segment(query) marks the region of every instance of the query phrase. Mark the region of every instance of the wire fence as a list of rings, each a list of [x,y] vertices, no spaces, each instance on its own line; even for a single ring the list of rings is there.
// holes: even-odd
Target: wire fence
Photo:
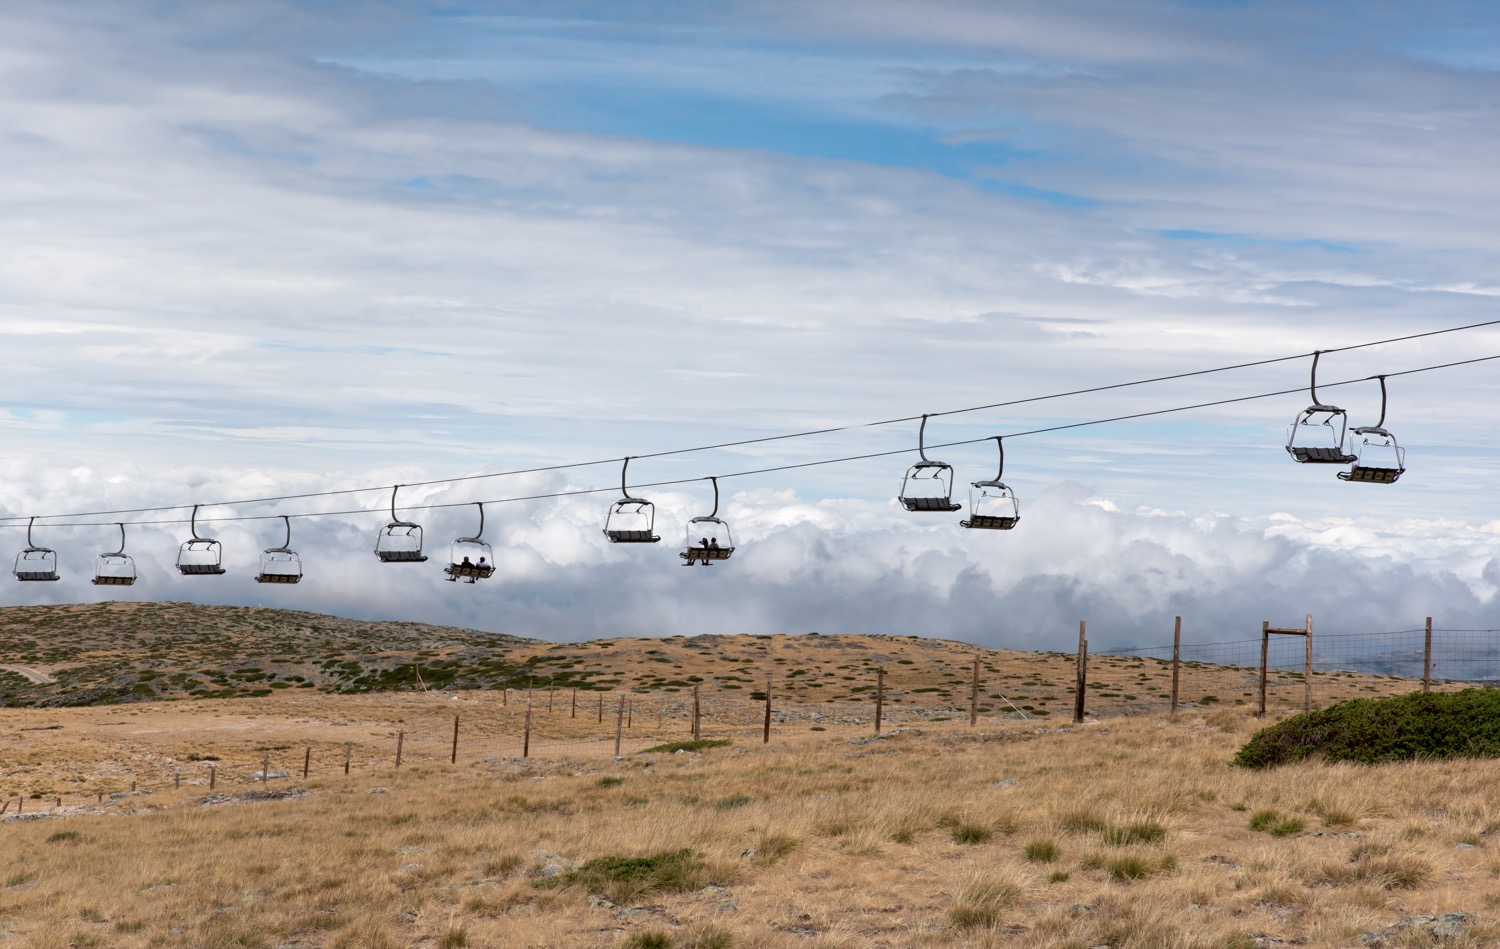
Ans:
[[[874,657],[859,670],[778,672],[801,690],[776,686],[745,692],[705,687],[620,692],[504,689],[363,697],[378,706],[360,726],[269,727],[261,740],[205,739],[188,754],[122,762],[61,793],[40,768],[30,775],[0,760],[0,821],[93,809],[134,807],[139,796],[170,789],[234,797],[282,793],[304,778],[338,776],[378,779],[400,769],[454,767],[524,770],[544,762],[597,767],[665,745],[697,739],[760,743],[816,732],[848,740],[908,726],[989,727],[1025,720],[1065,727],[1076,720],[1227,708],[1243,715],[1297,711],[1362,696],[1500,682],[1500,630],[1423,628],[1315,635],[1310,616],[1305,630],[1264,628],[1260,638],[1198,643],[1173,644],[1116,648],[1090,655],[1081,628],[1078,654],[976,650],[970,658],[929,659],[927,669],[909,660]],[[820,676],[838,688],[828,699],[815,702]]]

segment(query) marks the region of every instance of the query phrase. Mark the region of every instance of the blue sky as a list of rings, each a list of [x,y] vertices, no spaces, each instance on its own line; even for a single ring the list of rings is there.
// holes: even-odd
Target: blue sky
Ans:
[[[235,563],[222,582],[169,575],[179,524],[139,525],[140,551],[158,570],[130,596],[262,603],[249,572],[281,522],[216,519],[291,514],[311,567],[286,605],[462,624],[554,638],[703,631],[734,615],[747,631],[904,631],[1036,646],[1096,610],[1098,636],[1140,640],[1186,610],[1206,626],[1255,628],[1266,606],[1365,621],[1432,611],[1491,626],[1500,576],[1500,521],[1489,495],[1500,454],[1495,363],[1392,378],[1388,425],[1409,449],[1409,472],[1392,488],[1346,485],[1290,462],[1280,445],[1303,394],[1008,440],[1006,479],[1023,497],[1023,528],[985,539],[900,511],[891,498],[915,444],[917,425],[860,425],[1364,342],[1497,318],[1500,18],[1491,5],[1243,3],[730,2],[706,4],[163,4],[143,1],[0,7],[0,337],[11,368],[0,381],[0,534],[20,550],[22,517],[360,488],[352,497],[208,509]],[[599,534],[620,457],[844,425],[838,434],[638,461],[631,476],[668,482],[889,450],[909,455],[720,481],[744,548],[714,581],[672,570],[672,551],[611,549]],[[379,567],[368,552],[389,485],[599,460],[599,465],[414,489],[412,504],[433,504],[430,537],[467,532],[462,505],[487,500],[505,578],[458,600],[424,573]],[[929,440],[952,443],[1306,385],[1306,361],[933,419]],[[1371,376],[1500,352],[1492,328],[1328,356],[1319,377],[1360,421],[1379,409]],[[88,600],[91,555],[114,531],[50,518],[68,578],[56,585],[0,585],[0,603]],[[657,492],[670,541],[706,502],[703,481]],[[993,472],[992,443],[943,449],[960,485]],[[548,501],[510,499],[582,489],[606,493]]]

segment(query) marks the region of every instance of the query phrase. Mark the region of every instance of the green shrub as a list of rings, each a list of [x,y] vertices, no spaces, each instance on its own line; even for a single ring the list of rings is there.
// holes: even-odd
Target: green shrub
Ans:
[[[986,827],[968,823],[961,823],[952,828],[951,834],[954,842],[960,844],[977,844],[986,842],[992,837],[993,831]]]
[[[659,890],[669,892],[689,892],[705,885],[707,871],[700,855],[689,848],[642,857],[602,857],[588,861],[571,871],[535,881],[535,885],[541,888],[578,885],[592,892],[602,893],[617,902],[625,902],[645,893]]]
[[[1056,859],[1058,855],[1058,848],[1052,840],[1039,839],[1028,842],[1025,846],[1024,851],[1027,860],[1034,862],[1050,862]]]
[[[1121,827],[1110,827],[1103,832],[1103,839],[1105,843],[1116,846],[1123,846],[1136,843],[1158,843],[1165,839],[1167,832],[1166,826],[1150,821],[1141,821]]]
[[[698,739],[673,742],[645,749],[637,754],[664,753],[672,753],[679,750],[686,751],[697,751],[709,748],[726,746],[731,744],[730,740],[724,739]]]
[[[1402,760],[1500,756],[1500,690],[1470,689],[1452,693],[1419,693],[1387,698],[1355,699],[1317,711],[1295,715],[1257,732],[1234,756],[1233,764],[1244,767],[1265,768],[1315,757],[1325,761],[1344,761],[1369,764]]]
[[[607,788],[621,786],[624,782],[624,778],[617,776],[603,776],[598,779],[596,783],[598,787]]]
[[[713,807],[715,810],[724,811],[735,809],[750,804],[753,798],[743,795],[734,795],[714,802]]]
[[[621,943],[621,949],[673,949],[673,943],[670,935],[660,931],[645,931],[630,936]]]
[[[1288,836],[1302,831],[1305,827],[1305,823],[1300,819],[1284,815],[1274,810],[1261,810],[1252,814],[1249,824],[1251,831],[1264,832],[1277,837]]]

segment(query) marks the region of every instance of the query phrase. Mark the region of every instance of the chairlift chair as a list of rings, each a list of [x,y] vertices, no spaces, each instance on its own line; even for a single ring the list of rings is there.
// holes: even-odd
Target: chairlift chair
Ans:
[[[953,512],[961,509],[961,505],[953,502],[951,498],[954,473],[950,465],[928,459],[925,453],[925,425],[929,414],[923,414],[919,433],[919,453],[921,460],[909,468],[903,480],[899,499],[906,510],[912,512]]]
[[[190,523],[191,538],[180,546],[176,564],[181,574],[188,576],[211,575],[222,575],[227,572],[222,565],[222,545],[215,539],[198,535],[196,529],[196,514],[200,505],[194,505]]]
[[[1319,402],[1316,391],[1316,368],[1321,351],[1314,351],[1310,390],[1313,404],[1296,415],[1288,430],[1287,452],[1299,463],[1347,465],[1358,461],[1357,456],[1347,453],[1345,449],[1347,414],[1343,409]]]
[[[36,546],[32,539],[32,526],[36,518],[33,516],[28,523],[26,548],[16,557],[13,569],[14,576],[20,581],[56,581],[60,579],[57,569],[57,553],[52,549]]]
[[[692,566],[696,564],[711,565],[715,562],[728,560],[734,551],[734,542],[728,524],[717,516],[719,504],[719,493],[716,477],[711,477],[715,496],[714,507],[709,516],[692,518],[687,524],[685,549],[679,554],[684,566]]]
[[[397,484],[393,489],[391,504],[391,521],[378,534],[374,553],[382,563],[396,563],[425,562],[428,558],[422,553],[423,537],[422,528],[416,523],[400,520],[396,514],[396,496],[401,485]]]
[[[1337,477],[1342,480],[1357,483],[1388,484],[1394,483],[1404,471],[1404,449],[1399,446],[1394,436],[1384,428],[1386,409],[1386,395],[1385,376],[1376,376],[1380,383],[1382,395],[1382,405],[1379,420],[1375,426],[1365,426],[1352,429],[1352,434],[1360,438],[1360,445],[1354,449],[1356,457],[1349,470],[1337,472]]]
[[[995,436],[1000,456],[999,469],[994,479],[972,482],[970,493],[970,518],[960,521],[961,527],[973,529],[1008,530],[1015,528],[1020,519],[1019,502],[1011,489],[1000,480],[1003,475],[1004,455],[1002,436]]]
[[[444,569],[447,579],[454,582],[462,579],[469,583],[490,578],[494,571],[492,546],[482,539],[484,524],[484,507],[482,502],[475,502],[479,508],[480,514],[479,529],[474,536],[457,538],[451,543],[449,563]]]
[[[117,551],[99,554],[96,558],[95,571],[91,583],[104,586],[132,586],[138,577],[133,559],[124,552],[125,544],[125,532],[123,523],[117,523],[121,535],[120,546]]]
[[[298,554],[290,548],[290,530],[289,517],[282,515],[286,531],[283,545],[266,549],[261,553],[259,571],[254,579],[259,583],[292,584],[299,583],[303,575],[303,566]]]
[[[630,456],[624,459],[621,478],[622,498],[613,504],[607,516],[604,532],[612,543],[658,543],[661,538],[654,533],[654,504],[650,501],[630,496],[626,483],[626,473]]]

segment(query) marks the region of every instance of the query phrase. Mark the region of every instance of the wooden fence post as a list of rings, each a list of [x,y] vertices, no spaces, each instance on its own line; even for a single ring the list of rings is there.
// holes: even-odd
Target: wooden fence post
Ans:
[[[395,762],[395,767],[399,768],[401,765],[404,742],[404,730],[398,730],[398,739]]]
[[[216,787],[216,766],[210,764],[209,769],[210,775],[209,788],[212,792]]]
[[[1269,638],[1269,621],[1263,621],[1262,643],[1259,679],[1259,699],[1257,717],[1263,717],[1266,713],[1268,648]]]
[[[619,759],[621,752],[622,730],[622,723],[624,719],[626,704],[625,697],[622,695],[619,699],[619,706],[617,712],[617,723],[615,741],[615,758]]]
[[[771,694],[772,678],[768,675],[765,693],[764,726],[763,727],[763,744],[768,744],[770,736],[772,715]]]
[[[302,778],[305,780],[308,776],[310,768],[310,746],[305,748],[304,765],[302,771]]]
[[[627,704],[627,709],[626,728],[629,729],[633,728],[633,700],[630,700]]]
[[[602,724],[603,706],[604,705],[602,693],[598,697],[598,723]]]
[[[269,749],[263,749],[263,762],[261,774],[261,781],[263,785],[267,783],[268,779],[269,759]]]
[[[971,686],[969,723],[971,728],[977,724],[980,658],[977,652],[973,660],[973,672]]]
[[[1086,707],[1087,661],[1086,621],[1080,619],[1078,649],[1076,661],[1076,673],[1074,723],[1081,723],[1085,720]]]
[[[885,672],[883,668],[877,671],[877,684],[876,707],[874,727],[874,731],[877,736],[880,734],[882,723],[884,691],[884,682]]]
[[[344,775],[348,776],[350,772],[351,759],[352,755],[352,742],[346,742],[344,761]]]
[[[1311,689],[1313,670],[1313,648],[1312,644],[1313,632],[1313,615],[1309,612],[1306,616],[1305,637],[1304,704],[1304,713],[1311,713]]]
[[[450,759],[450,764],[456,764],[458,748],[460,716],[456,714],[454,718],[453,728],[452,747]]]
[[[553,711],[553,701],[555,689],[555,676],[549,679],[548,708],[549,716]]]
[[[1432,629],[1432,616],[1427,616],[1425,624],[1424,651],[1422,691],[1427,693],[1430,689],[1431,671]]]
[[[701,712],[699,686],[695,684],[693,690],[693,700],[692,733],[694,742],[701,739]]]
[[[1175,617],[1172,668],[1172,686],[1170,715],[1175,718],[1179,702],[1180,650],[1181,626],[1181,615]]]
[[[576,719],[577,709],[577,688],[573,686],[572,693],[572,704],[570,718]]]
[[[531,730],[532,707],[530,695],[528,692],[528,702],[525,715],[523,738],[523,758],[529,758],[529,746]]]
[[[180,774],[174,774],[174,789],[180,789]]]

